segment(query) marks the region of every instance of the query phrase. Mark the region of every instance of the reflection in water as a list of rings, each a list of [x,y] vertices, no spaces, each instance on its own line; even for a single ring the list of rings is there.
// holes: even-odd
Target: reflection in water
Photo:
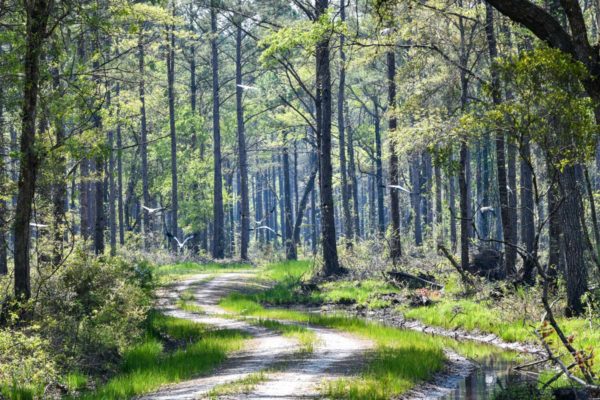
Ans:
[[[515,363],[492,356],[484,359],[479,359],[475,361],[478,366],[471,374],[464,379],[460,381],[458,387],[451,392],[440,398],[444,400],[485,400],[493,398],[494,392],[509,385],[521,382],[528,379],[525,375],[519,373],[512,370]]]

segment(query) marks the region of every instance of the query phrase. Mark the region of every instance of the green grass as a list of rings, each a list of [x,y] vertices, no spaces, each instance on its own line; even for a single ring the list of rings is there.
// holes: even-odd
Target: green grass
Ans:
[[[307,354],[314,352],[314,347],[317,342],[317,337],[315,333],[304,326],[295,324],[287,324],[277,321],[269,319],[260,319],[252,321],[257,325],[262,326],[270,330],[278,332],[284,335],[284,336],[294,338],[299,342],[300,348],[300,353]]]
[[[458,328],[470,331],[478,330],[487,333],[492,333],[508,342],[536,342],[536,338],[533,332],[538,323],[515,319],[509,322],[499,309],[495,308],[493,303],[489,301],[476,302],[472,300],[454,300],[444,299],[429,306],[405,309],[401,309],[407,318],[419,320],[428,325],[441,327],[452,330]],[[574,345],[580,348],[597,347],[600,343],[600,330],[598,326],[600,321],[593,320],[594,327],[590,326],[590,321],[582,318],[560,318],[559,323],[566,335],[575,334]]]
[[[230,396],[250,393],[259,384],[266,381],[268,379],[268,375],[267,371],[258,371],[260,372],[253,373],[241,379],[214,387],[207,395],[209,399],[215,399],[224,396]]]
[[[411,308],[407,308],[402,310],[406,318],[419,320],[428,325],[442,327],[448,329],[455,329],[460,328],[469,331],[478,330],[487,333],[494,333],[504,340],[510,342],[525,342],[534,340],[530,323],[518,322],[510,322],[505,320],[500,312],[494,310],[493,305],[488,302],[477,303],[470,300],[442,300],[430,306]]]
[[[148,334],[142,342],[128,350],[123,356],[123,361],[120,371],[94,392],[85,394],[77,398],[89,400],[102,399],[126,399],[156,390],[162,385],[169,383],[176,383],[209,372],[225,360],[228,353],[242,349],[246,336],[238,331],[226,330],[211,330],[204,325],[185,320],[154,314],[150,323],[151,327]],[[185,347],[172,352],[166,352],[161,342],[155,337],[159,334],[190,343]]]
[[[195,291],[191,288],[185,290],[180,294],[176,304],[177,307],[185,311],[198,314],[204,314],[202,307],[194,303],[195,299],[194,292]]]
[[[381,280],[368,279],[361,281],[343,281],[329,282],[322,285],[321,290],[321,297],[325,303],[344,304],[356,304],[371,309],[383,308],[392,305],[389,301],[381,298],[382,295],[391,294],[400,292],[398,289],[388,283]]]
[[[291,310],[273,309],[266,309],[253,299],[253,295],[232,294],[221,301],[220,305],[227,310],[242,315],[273,319],[288,320],[331,328],[354,334],[373,341],[376,345],[375,352],[366,369],[359,379],[332,383],[324,389],[327,396],[340,398],[382,399],[397,396],[412,388],[415,384],[432,376],[432,374],[441,370],[445,361],[442,342],[433,337],[416,332],[400,330],[355,318],[342,315],[326,315],[310,314]]]

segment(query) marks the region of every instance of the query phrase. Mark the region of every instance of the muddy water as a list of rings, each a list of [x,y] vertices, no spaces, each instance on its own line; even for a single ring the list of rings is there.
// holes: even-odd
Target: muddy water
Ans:
[[[525,381],[533,381],[534,377],[513,370],[516,362],[507,360],[500,355],[495,356],[489,356],[481,359],[473,360],[477,366],[469,375],[458,380],[458,385],[449,393],[438,398],[444,400],[483,400],[492,399],[494,393],[501,389],[511,385]]]

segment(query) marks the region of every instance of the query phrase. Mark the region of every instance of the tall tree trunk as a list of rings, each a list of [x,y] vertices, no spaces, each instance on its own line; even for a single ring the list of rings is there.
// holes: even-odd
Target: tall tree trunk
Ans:
[[[448,179],[449,179],[448,188],[448,197],[450,216],[450,236],[451,244],[453,252],[455,252],[457,247],[457,233],[456,194],[456,180],[454,175],[449,174]]]
[[[36,153],[36,120],[40,74],[40,59],[47,34],[47,24],[54,2],[50,0],[33,0],[26,3],[26,40],[24,60],[22,111],[22,123],[20,151],[21,158],[14,226],[15,247],[14,252],[14,286],[15,296],[18,300],[25,301],[29,299],[31,294],[30,277],[30,257],[29,253],[30,235],[30,226],[39,159]]]
[[[374,101],[375,117],[375,138],[376,156],[375,160],[376,168],[376,179],[375,184],[377,192],[377,210],[378,234],[382,237],[385,232],[385,220],[384,197],[383,171],[382,160],[381,130],[379,113],[377,104]]]
[[[340,60],[339,81],[337,105],[338,128],[339,134],[339,152],[340,164],[341,186],[341,192],[345,241],[348,248],[352,248],[353,230],[353,222],[350,204],[350,188],[348,178],[346,157],[345,122],[345,96],[346,74],[346,56],[344,48],[345,40],[345,36],[342,32],[340,36]],[[346,18],[345,5],[346,0],[340,0],[340,18],[343,24]]]
[[[237,128],[238,159],[240,176],[241,214],[240,256],[242,260],[248,260],[248,255],[250,224],[249,191],[248,193],[248,166],[246,145],[242,96],[243,94],[241,85],[243,84],[242,77],[242,43],[243,39],[241,21],[237,24],[236,35],[236,106]]]
[[[142,187],[142,206],[150,207],[150,201],[148,171],[148,140],[145,89],[145,51],[143,42],[145,37],[140,33],[138,45],[139,69],[139,90],[141,127],[140,144],[141,165]],[[149,214],[146,210],[142,209],[142,233],[146,248],[149,243],[150,221]]]
[[[296,247],[294,242],[293,233],[291,188],[290,179],[290,172],[288,148],[287,137],[287,132],[284,130],[283,137],[283,147],[282,151],[283,165],[283,171],[284,193],[279,196],[283,195],[284,201],[285,228],[284,233],[285,251],[287,260],[297,260]]]
[[[548,184],[549,185],[547,206],[548,210],[548,234],[549,238],[548,251],[548,273],[551,279],[555,280],[558,276],[558,271],[562,270],[561,255],[561,224],[560,205],[561,207],[560,194],[558,188],[558,172],[552,166],[550,162],[547,162]]]
[[[581,195],[582,189],[580,175],[577,170],[582,167],[579,165],[567,165],[559,175],[559,182],[560,192],[563,202],[560,208],[563,236],[565,247],[569,251],[566,260],[567,302],[567,308],[566,312],[567,316],[576,316],[581,314],[585,311],[585,306],[582,300],[582,296],[587,292],[587,283],[588,277],[587,268],[585,264],[585,246],[583,238],[583,227],[581,223],[581,217],[583,212]]]
[[[435,192],[435,223],[436,241],[440,243],[444,241],[443,212],[442,207],[442,179],[441,168],[437,160],[434,163],[434,170]]]
[[[505,133],[499,130],[496,135],[496,160],[498,189],[501,212],[501,217],[503,232],[505,256],[504,259],[505,263],[504,267],[507,275],[512,275],[515,271],[516,255],[515,242],[511,240],[515,237],[516,227],[512,225],[506,165],[505,140]],[[489,3],[486,3],[486,34],[489,54],[492,65],[491,69],[492,79],[492,100],[495,105],[501,104],[500,83],[500,79],[499,74],[495,65],[498,55],[496,38],[494,28],[494,19],[493,10]]]
[[[104,253],[105,247],[104,233],[105,225],[104,198],[105,191],[104,188],[104,156],[100,154],[93,159],[94,180],[95,178],[93,195],[94,203],[94,211],[92,221],[94,221],[94,236],[93,245],[95,254],[100,255]],[[107,94],[100,93],[101,89],[101,80],[99,74],[100,63],[98,57],[94,57],[93,66],[95,83],[97,87],[96,91],[98,97],[105,97]],[[92,118],[95,130],[100,133],[102,129],[102,118],[99,112],[100,111],[97,105],[94,106],[95,110]],[[94,52],[100,52],[100,43],[99,32],[95,29],[93,41]]]
[[[396,149],[394,135],[397,128],[396,109],[396,85],[395,81],[396,71],[395,51],[387,51],[387,73],[388,95],[388,111],[390,115],[388,122],[388,138],[390,149],[390,182],[392,186],[399,186],[399,161]],[[392,225],[390,243],[390,256],[395,265],[402,255],[401,243],[400,220],[399,197],[398,189],[394,187],[390,187],[390,209]]]
[[[117,220],[116,205],[115,203],[117,195],[117,191],[115,179],[115,166],[114,133],[113,129],[110,129],[108,133],[108,143],[110,151],[108,171],[109,181],[109,215],[110,237],[110,255],[112,256],[116,255],[117,235]]]
[[[171,157],[171,181],[172,185],[171,192],[171,228],[173,236],[179,236],[178,215],[178,187],[177,164],[177,142],[175,120],[175,94],[174,90],[175,72],[175,42],[174,25],[170,25],[167,37],[168,41],[167,64],[168,95],[169,113],[169,118]],[[172,239],[171,245],[174,252],[178,251],[178,242]],[[175,5],[173,2],[173,17],[175,17]]]
[[[353,222],[355,236],[358,240],[361,238],[360,220],[361,221],[359,209],[359,200],[358,191],[359,189],[356,168],[354,148],[353,129],[346,123],[347,139],[348,163],[348,172],[350,179],[350,190],[352,198],[353,213],[354,224]]]
[[[117,150],[117,184],[118,188],[117,195],[118,224],[119,228],[119,242],[120,246],[124,246],[125,242],[124,236],[125,236],[124,210],[123,203],[123,176],[122,153],[122,134],[120,118],[120,83],[117,83],[116,90],[117,102],[118,100],[117,113],[116,140]]]
[[[525,138],[521,152],[520,172],[521,186],[520,190],[521,206],[521,240],[528,254],[533,254],[535,243],[535,232],[534,209],[535,207],[533,193],[533,172],[531,166],[531,153],[529,139]],[[530,258],[525,258],[524,263],[523,279],[527,283],[532,285],[535,281],[535,275],[534,270],[535,266]]]
[[[311,195],[311,213],[310,217],[311,233],[311,250],[313,255],[317,254],[317,229],[316,206],[316,190],[312,190]]]
[[[212,72],[213,110],[213,147],[214,169],[213,219],[213,232],[212,255],[215,259],[220,259],[224,257],[224,215],[222,185],[222,167],[221,144],[220,117],[219,82],[219,69],[217,39],[218,34],[217,25],[217,13],[214,0],[212,0],[210,12],[211,28],[211,50]]]
[[[316,104],[318,127],[320,164],[321,227],[323,258],[324,265],[323,272],[325,276],[339,275],[344,270],[340,267],[337,253],[332,178],[332,163],[331,126],[332,104],[329,37],[325,34],[316,45],[316,76],[317,98]],[[315,8],[317,20],[325,14],[329,6],[329,0],[316,0]]]
[[[413,207],[414,229],[414,238],[416,246],[422,246],[422,220],[421,197],[421,182],[419,166],[419,159],[417,154],[413,154],[411,157],[410,170],[410,175],[412,187],[411,194],[411,202]]]
[[[4,276],[8,274],[8,247],[6,227],[8,220],[8,211],[6,202],[4,199],[0,199],[0,276]],[[8,153],[6,148],[4,126],[5,126],[4,115],[4,108],[3,93],[0,92],[0,193],[4,196],[4,192],[7,180],[7,173],[8,173],[5,154]],[[0,49],[0,55],[2,54]]]
[[[470,232],[470,226],[471,222],[470,215],[470,192],[469,188],[470,166],[470,156],[467,141],[463,139],[460,146],[459,194],[461,238],[460,242],[461,266],[463,271],[467,270],[469,266]],[[460,65],[466,68],[468,61],[468,57],[465,40],[465,30],[463,17],[459,17],[460,41]],[[461,110],[466,113],[468,102],[468,81],[465,69],[460,69],[461,95]]]

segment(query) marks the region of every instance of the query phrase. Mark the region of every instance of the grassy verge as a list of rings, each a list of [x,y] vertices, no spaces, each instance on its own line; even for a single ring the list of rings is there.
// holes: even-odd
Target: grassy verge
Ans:
[[[158,389],[162,384],[179,382],[210,371],[225,360],[228,353],[241,349],[244,342],[245,336],[238,331],[224,330],[212,330],[201,324],[185,320],[154,314],[151,318],[148,334],[143,341],[126,352],[123,357],[123,362],[119,372],[105,383],[92,393],[86,393],[76,398],[89,400],[102,399],[126,399]],[[166,336],[180,342],[188,344],[183,347],[171,352],[166,351],[158,336]]]

